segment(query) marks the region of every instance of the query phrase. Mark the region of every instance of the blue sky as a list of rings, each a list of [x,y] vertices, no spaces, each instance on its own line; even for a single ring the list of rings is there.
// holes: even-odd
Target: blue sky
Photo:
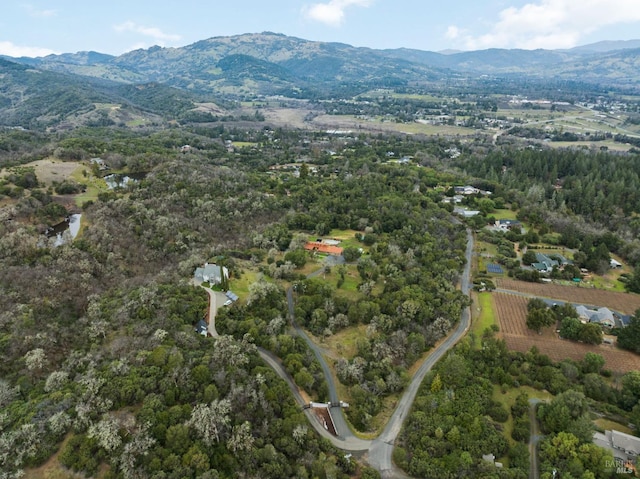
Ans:
[[[375,48],[394,48],[403,47],[436,51],[447,49],[470,50],[489,48],[567,48],[603,40],[626,40],[640,37],[640,0],[458,0],[454,2],[426,0],[183,0],[176,2],[161,0],[127,0],[93,1],[61,0],[18,2],[8,0],[0,17],[0,54],[15,56],[40,56],[48,54],[91,50],[117,55],[134,49],[154,46],[178,47],[211,37],[270,31],[312,40],[333,41]]]

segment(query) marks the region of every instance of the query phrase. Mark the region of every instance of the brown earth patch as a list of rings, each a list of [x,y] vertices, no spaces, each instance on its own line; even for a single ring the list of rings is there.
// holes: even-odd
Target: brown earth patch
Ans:
[[[589,345],[577,342],[561,339],[556,332],[556,327],[545,328],[540,335],[528,329],[526,325],[526,306],[529,298],[503,293],[494,293],[495,311],[499,322],[501,334],[509,349],[521,352],[528,352],[533,345],[537,348],[541,354],[547,355],[554,361],[569,359],[579,361],[583,359],[587,352],[599,354],[606,360],[605,368],[622,373],[640,369],[640,357],[630,352],[621,350],[612,345]]]
[[[497,278],[496,283],[498,288],[520,292],[543,298],[548,298],[557,299],[569,302],[597,306],[605,306],[611,309],[627,314],[634,314],[637,309],[640,309],[640,295],[578,286],[568,286],[552,284],[532,283],[505,278]]]

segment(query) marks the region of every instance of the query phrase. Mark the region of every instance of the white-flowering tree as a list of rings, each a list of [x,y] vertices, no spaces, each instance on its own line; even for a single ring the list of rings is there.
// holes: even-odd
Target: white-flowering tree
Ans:
[[[294,429],[292,433],[293,438],[300,446],[304,443],[308,430],[307,426],[299,424]]]
[[[19,391],[18,387],[12,388],[8,382],[0,378],[0,409],[5,407],[13,401]]]
[[[267,333],[273,336],[275,336],[282,333],[286,325],[286,321],[281,317],[283,316],[278,315],[270,321],[267,327]]]
[[[43,369],[47,362],[45,351],[41,348],[37,348],[27,352],[24,357],[26,367],[30,371],[37,371]]]
[[[72,421],[71,417],[64,411],[59,411],[50,417],[47,421],[47,426],[50,431],[55,435],[61,435],[66,432]]]
[[[187,424],[196,431],[206,445],[209,446],[221,441],[221,437],[227,433],[231,422],[229,414],[231,411],[231,402],[226,399],[218,400],[216,399],[208,405],[204,404],[197,404],[193,410],[191,417]]]
[[[61,390],[64,386],[69,380],[69,373],[65,371],[61,371],[57,370],[50,373],[46,380],[44,390],[45,388],[45,392],[52,392]]]
[[[251,424],[246,420],[244,423],[238,426],[234,426],[230,437],[227,442],[229,449],[235,453],[251,450],[255,441],[255,439],[251,432]]]
[[[131,479],[145,477],[137,469],[136,464],[139,457],[147,455],[156,442],[148,433],[148,427],[144,427],[135,433],[132,440],[124,445],[123,451],[119,459],[119,467],[125,479]]]
[[[122,443],[122,439],[119,433],[119,425],[110,415],[104,415],[102,419],[97,423],[91,425],[88,431],[88,437],[97,439],[99,445],[104,448],[108,452],[112,452],[120,447]]]

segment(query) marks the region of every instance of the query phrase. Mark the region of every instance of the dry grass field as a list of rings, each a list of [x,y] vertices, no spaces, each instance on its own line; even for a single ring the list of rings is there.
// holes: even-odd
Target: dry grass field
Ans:
[[[35,169],[35,173],[39,181],[49,187],[54,182],[60,182],[70,178],[77,169],[83,167],[82,163],[74,162],[64,162],[60,160],[52,159],[43,159],[22,165],[26,167],[32,167]]]

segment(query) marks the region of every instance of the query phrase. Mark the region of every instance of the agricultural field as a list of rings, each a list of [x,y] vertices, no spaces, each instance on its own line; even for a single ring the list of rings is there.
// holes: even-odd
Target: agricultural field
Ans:
[[[501,334],[509,349],[525,352],[534,346],[538,349],[540,353],[548,356],[554,361],[560,361],[564,359],[582,360],[587,352],[600,354],[606,361],[605,368],[618,372],[626,372],[640,369],[640,357],[632,353],[617,349],[613,346],[604,344],[596,346],[561,339],[555,331],[555,327],[544,328],[540,335],[527,328],[526,324],[527,304],[530,298],[504,293],[494,293],[495,312],[499,322]]]
[[[614,310],[619,311],[625,314],[634,314],[636,310],[640,308],[640,295],[615,291],[609,291],[593,288],[577,286],[567,286],[554,284],[532,283],[505,278],[500,278],[495,280],[498,288],[527,294],[538,297],[556,299],[573,303],[579,303],[587,305],[599,306],[605,306]]]

